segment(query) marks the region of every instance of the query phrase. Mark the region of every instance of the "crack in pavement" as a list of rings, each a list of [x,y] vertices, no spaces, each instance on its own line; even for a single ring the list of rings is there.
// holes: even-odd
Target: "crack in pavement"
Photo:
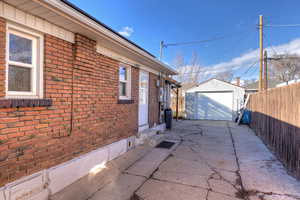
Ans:
[[[248,199],[252,196],[256,196],[261,200],[265,200],[265,197],[270,196],[280,196],[293,198],[296,200],[300,200],[300,197],[296,195],[286,194],[282,194],[271,192],[265,192],[257,190],[246,190],[243,185],[242,178],[240,173],[240,169],[239,158],[238,158],[236,149],[235,142],[231,129],[228,122],[227,123],[227,127],[232,140],[233,148],[234,146],[234,151],[238,168],[238,169],[236,172],[238,176],[241,183],[242,188],[241,193],[242,191],[241,195],[246,199],[244,200],[250,200]],[[262,160],[272,162],[276,161],[276,159],[271,159],[269,160]]]
[[[244,189],[242,184],[241,177],[239,173],[239,164],[237,164],[238,168],[238,170],[232,172],[235,173],[237,175],[238,179],[239,180],[236,180],[235,184],[228,180],[224,177],[222,175],[218,170],[218,169],[212,166],[207,160],[208,159],[203,158],[196,149],[193,148],[193,145],[197,147],[200,148],[201,148],[200,144],[196,142],[193,140],[188,140],[184,139],[182,140],[187,141],[191,143],[192,145],[188,146],[191,151],[197,154],[197,155],[201,160],[205,162],[205,163],[210,169],[210,170],[214,172],[210,175],[206,181],[206,182],[208,186],[208,190],[206,196],[206,200],[208,200],[209,193],[212,191],[216,192],[215,191],[212,187],[210,183],[210,180],[219,180],[223,181],[233,187],[236,191],[236,196],[237,198],[241,198],[247,200],[249,199],[244,197]],[[237,157],[235,149],[235,145],[233,143],[233,149],[235,153],[235,158],[237,159]],[[219,193],[226,195],[228,195],[220,192]],[[231,139],[232,143],[234,142]],[[238,161],[236,159],[236,161],[237,163]],[[216,175],[217,177],[217,178],[215,177]]]
[[[205,163],[210,169],[210,170],[214,172],[210,175],[206,181],[208,186],[208,190],[216,192],[215,191],[212,187],[210,183],[210,180],[219,180],[223,181],[228,184],[232,186],[237,192],[236,193],[236,197],[239,198],[241,197],[238,194],[242,187],[241,185],[241,182],[237,181],[234,185],[230,180],[228,180],[224,177],[222,175],[218,170],[218,169],[214,167],[204,158],[200,155],[197,156],[201,159],[201,160],[205,162]],[[193,151],[195,153],[200,153],[191,147],[190,146],[191,151]],[[218,176],[217,178],[215,177],[216,175]],[[221,194],[225,194],[225,195],[227,194],[223,193]],[[241,188],[239,187],[240,186],[241,186]],[[219,193],[221,193],[220,191]],[[208,194],[207,195],[208,197]]]
[[[153,175],[159,170],[160,166],[170,158],[174,156],[173,155],[172,152],[176,150],[181,143],[183,141],[179,141],[179,142],[175,148],[171,150],[173,151],[171,152],[170,153],[158,166],[151,174],[148,179],[147,177],[144,178],[146,178],[144,182],[134,191],[132,197],[131,196],[130,200],[144,200],[144,198],[143,198],[137,194],[137,192],[149,179],[153,179]]]
[[[283,197],[292,198],[296,200],[300,200],[300,197],[298,196],[287,194],[280,194],[272,192],[265,192],[257,190],[247,190],[244,186],[241,174],[241,170],[240,161],[237,150],[236,146],[236,142],[232,131],[234,127],[230,126],[229,122],[226,122],[225,131],[226,139],[226,143],[228,139],[228,147],[233,150],[231,162],[232,164],[235,163],[237,167],[232,167],[233,171],[219,168],[219,165],[215,165],[215,162],[211,163],[209,157],[207,159],[205,154],[201,155],[203,147],[203,143],[197,142],[198,137],[196,136],[198,135],[210,137],[215,135],[204,134],[204,128],[199,125],[187,125],[191,128],[184,129],[182,128],[175,128],[174,135],[180,142],[171,154],[162,162],[160,164],[151,175],[145,182],[150,179],[173,184],[177,184],[185,186],[198,188],[204,190],[203,196],[204,195],[206,200],[211,199],[210,195],[217,193],[224,196],[233,197],[238,198],[236,199],[250,200],[250,198],[255,197],[261,200],[265,200],[271,197]],[[155,172],[159,170],[162,164],[167,161],[170,157],[175,156],[174,152],[180,146],[185,148],[196,154],[195,160],[196,159],[204,163],[211,171],[205,175],[205,179],[202,180],[206,182],[207,188],[206,186],[192,185],[195,183],[190,184],[186,184],[186,182],[181,182],[167,180],[154,177]],[[139,187],[134,193],[132,200],[143,200],[143,198],[138,196],[137,192]],[[218,184],[225,187],[224,191],[221,187],[221,190]],[[230,187],[228,191],[225,188]],[[193,128],[197,126],[197,130]],[[141,187],[145,184],[143,183],[140,187]],[[175,173],[181,173],[180,171]],[[272,159],[270,162],[274,161]],[[222,192],[225,191],[226,193]]]
[[[241,189],[237,195],[246,200],[249,200],[249,196],[248,196],[246,191],[243,185],[242,178],[240,172],[240,166],[239,159],[237,153],[235,144],[235,140],[234,139],[231,131],[231,127],[230,127],[228,122],[226,123],[228,131],[228,132],[230,135],[233,147],[234,153],[236,159],[236,163],[238,168],[236,172],[236,176],[237,175],[239,180],[238,180],[240,183]]]
[[[211,188],[207,188],[195,185],[193,185],[182,183],[177,182],[163,179],[160,179],[158,178],[153,177],[150,179],[154,180],[167,183],[175,184],[185,186],[196,188],[202,189],[203,190],[207,190],[207,195],[208,197],[208,193],[211,192],[212,192],[224,195],[229,197],[233,197],[231,195],[227,194],[217,191],[212,190]]]

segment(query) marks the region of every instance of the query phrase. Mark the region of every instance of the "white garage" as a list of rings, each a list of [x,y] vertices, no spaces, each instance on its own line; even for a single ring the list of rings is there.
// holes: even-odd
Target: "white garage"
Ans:
[[[223,81],[216,79],[210,79],[186,91],[185,97],[186,115],[186,119],[205,120],[234,120],[237,112],[243,103],[244,99],[245,89],[242,87]]]

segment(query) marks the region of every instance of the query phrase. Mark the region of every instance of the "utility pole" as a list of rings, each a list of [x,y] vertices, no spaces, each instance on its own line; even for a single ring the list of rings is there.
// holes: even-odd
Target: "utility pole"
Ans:
[[[160,44],[160,62],[162,60],[163,52],[164,45],[164,41],[161,41]]]
[[[262,77],[263,73],[263,17],[261,14],[259,17],[259,38],[260,54],[260,63],[259,80],[259,91],[262,91],[263,87]]]
[[[268,61],[267,52],[265,49],[264,54],[264,90],[267,90],[268,88],[268,74],[267,63]]]

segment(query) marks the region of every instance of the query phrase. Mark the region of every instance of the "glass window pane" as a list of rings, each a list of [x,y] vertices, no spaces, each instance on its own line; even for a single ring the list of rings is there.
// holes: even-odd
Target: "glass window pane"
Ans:
[[[126,96],[126,92],[127,94],[126,89],[126,83],[122,82],[120,82],[119,87],[119,96]]]
[[[124,81],[127,80],[127,71],[125,67],[120,67],[119,70],[119,79]]]
[[[9,60],[28,64],[32,64],[32,40],[18,36],[13,34],[9,34]]]
[[[31,69],[12,65],[9,65],[8,78],[8,91],[23,91],[30,92],[31,90]]]

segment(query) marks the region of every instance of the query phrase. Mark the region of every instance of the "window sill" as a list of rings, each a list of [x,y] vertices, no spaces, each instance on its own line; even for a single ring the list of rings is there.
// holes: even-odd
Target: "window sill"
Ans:
[[[133,104],[134,102],[134,100],[128,99],[119,99],[117,103],[120,104]]]
[[[0,99],[0,108],[13,108],[30,107],[47,107],[52,106],[52,99]]]

